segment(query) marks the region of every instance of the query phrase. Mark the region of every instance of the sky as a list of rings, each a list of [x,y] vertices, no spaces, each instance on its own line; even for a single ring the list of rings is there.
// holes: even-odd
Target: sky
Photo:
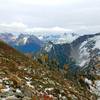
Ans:
[[[96,32],[100,32],[100,0],[0,0],[0,32],[42,32],[40,31],[45,32],[49,31],[52,32],[72,32],[83,33],[88,32],[86,33]]]

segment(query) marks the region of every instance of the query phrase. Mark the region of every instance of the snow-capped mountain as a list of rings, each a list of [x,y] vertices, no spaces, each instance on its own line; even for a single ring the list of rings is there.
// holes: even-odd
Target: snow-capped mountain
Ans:
[[[70,68],[68,70],[70,74],[70,71],[72,76],[72,73],[77,76],[79,75],[80,76],[84,76],[84,81],[85,79],[86,84],[88,84],[90,89],[90,92],[95,94],[98,97],[100,97],[100,33],[96,33],[98,34],[85,35],[81,36],[75,40],[71,43],[59,44],[54,44],[51,42],[47,43],[42,50],[41,53],[43,52],[44,54],[44,52],[48,54],[49,58],[49,60],[51,60],[52,62],[53,59],[57,61],[60,65],[60,68],[64,69],[64,64],[66,64],[70,65]]]
[[[80,36],[79,34],[71,33],[50,33],[48,34],[42,34],[38,36],[39,39],[45,42],[51,41],[52,42],[55,44],[59,44],[70,43]]]
[[[26,34],[21,34],[17,36],[16,36],[11,33],[2,33],[4,34],[0,34],[0,39],[4,41],[13,47],[22,52],[27,53],[34,52],[40,50],[41,46],[42,46],[43,42],[36,37],[37,36]]]
[[[100,34],[99,36],[95,36],[91,38],[89,38],[85,41],[83,43],[82,42],[80,47],[79,50],[80,50],[79,55],[80,53],[79,60],[80,58],[79,62],[80,66],[85,66],[83,65],[89,64],[90,60],[93,56],[98,56],[99,55],[100,57],[99,53],[100,55]]]
[[[0,39],[6,42],[7,43],[11,44],[15,43],[17,37],[11,33],[0,33]]]
[[[31,43],[34,41],[36,43],[41,45],[42,43],[43,42],[39,40],[36,36],[27,34],[20,34],[16,40],[17,45],[23,45]]]
[[[88,65],[90,61],[90,58],[94,57],[92,56],[97,56],[100,52],[100,44],[99,46],[100,42],[100,34],[99,33],[97,34],[89,35],[85,35],[80,37],[74,41],[71,45],[72,50],[71,55],[76,61],[79,66],[82,67]]]
[[[0,34],[0,39],[11,45],[13,47],[22,52],[28,53],[40,50],[44,43],[48,43],[50,41],[54,44],[59,44],[70,43],[75,40],[75,39],[79,37],[79,35],[74,33],[52,33],[52,32],[48,34],[46,33],[39,35],[37,34],[36,36],[32,35],[35,33],[28,33],[18,34],[17,36],[13,34],[15,33],[4,33]]]
[[[20,34],[16,40],[16,44],[17,45],[13,46],[22,52],[28,53],[35,52],[41,49],[43,42],[39,40],[36,36],[32,35],[24,34]]]
[[[86,76],[87,74],[88,80],[89,78],[92,82],[93,78],[95,80],[94,83],[95,86],[93,86],[93,83],[89,85],[92,93],[97,94],[95,95],[100,96],[100,34],[95,34],[97,35],[88,36],[88,38],[80,44],[79,49],[78,60],[76,57],[76,63],[80,66],[80,70],[82,73],[83,71]]]
[[[72,42],[70,43],[60,44],[56,44],[52,42],[50,42],[46,43],[44,47],[42,49],[43,52],[47,52],[48,53],[50,58],[54,58],[59,59],[59,62],[61,62],[61,65],[65,65],[64,64],[69,62],[70,58],[71,59],[75,60],[76,64],[81,67],[83,67],[89,64],[90,60],[91,57],[95,55],[96,56],[100,53],[99,51],[100,47],[99,42],[100,44],[100,34],[98,33],[99,34],[85,35],[81,36]]]

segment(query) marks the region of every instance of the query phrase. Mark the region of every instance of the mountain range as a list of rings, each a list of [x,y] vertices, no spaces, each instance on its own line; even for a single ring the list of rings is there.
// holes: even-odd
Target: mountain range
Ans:
[[[38,38],[43,41],[47,43],[49,41],[53,42],[55,44],[59,44],[70,43],[80,36],[79,34],[73,33],[47,33],[49,34],[46,33],[44,34],[38,35]]]
[[[76,100],[74,99],[81,100],[79,99],[86,100],[96,100],[96,99],[95,95],[91,94],[91,92],[84,88],[83,90],[81,89],[82,87],[74,82],[70,80],[62,78],[64,77],[62,72],[55,69],[54,70],[50,70],[48,65],[47,64],[45,65],[38,60],[34,60],[27,57],[21,53],[17,51],[13,48],[9,46],[5,43],[1,41],[0,42],[0,99],[3,100],[35,100],[37,99],[42,100],[40,99],[47,100],[58,100],[60,99],[65,100],[69,99],[70,100]]]
[[[100,96],[100,44],[100,33],[90,34],[84,35],[70,34],[70,35],[72,39],[71,41],[68,41],[65,39],[69,38],[69,34],[65,33],[63,35],[59,35],[43,36],[42,38],[38,37],[38,38],[35,36],[31,34],[21,34],[17,36],[14,35],[9,33],[10,34],[0,34],[0,39],[6,42],[7,44],[3,43],[2,41],[0,45],[1,47],[0,54],[1,52],[1,57],[0,62],[1,60],[1,66],[7,66],[5,67],[1,67],[7,70],[8,72],[12,73],[13,68],[17,70],[18,72],[17,74],[21,73],[25,73],[23,77],[28,74],[30,74],[26,80],[31,78],[29,76],[33,77],[33,73],[37,73],[34,80],[31,80],[31,85],[35,87],[39,94],[41,90],[38,90],[39,89],[35,83],[36,82],[37,83],[35,80],[38,80],[38,84],[40,86],[39,82],[40,84],[42,81],[42,88],[41,89],[45,91],[44,84],[46,84],[48,89],[50,85],[50,90],[53,85],[53,94],[49,91],[52,96],[58,99],[59,98],[58,94],[61,95],[61,99],[63,97],[61,93],[57,93],[58,90],[63,91],[65,100],[69,98],[71,98],[71,100],[73,100],[77,98],[76,100],[80,100],[81,96],[82,96],[82,100],[98,100]],[[69,87],[74,88],[77,92],[81,91],[83,94],[80,95],[78,92],[78,96],[73,89],[74,92],[67,87],[65,86],[69,85]],[[22,55],[26,53],[30,53],[33,57],[29,58],[24,55]],[[47,82],[51,82],[52,80],[52,85],[44,83],[43,84],[43,80],[45,80],[45,77]],[[58,82],[57,90],[56,92],[54,83]],[[67,41],[59,41],[61,37],[62,40],[66,40]],[[69,90],[70,92],[71,97],[69,97]],[[87,95],[83,93],[88,92],[88,95]],[[60,90],[60,88],[62,88],[65,90]],[[65,85],[60,85],[60,84],[64,84]],[[73,95],[75,96],[73,98],[72,94]],[[14,50],[17,49],[18,51]],[[14,75],[16,72],[15,70]],[[49,76],[50,80],[48,78]],[[25,81],[25,80],[26,79],[22,80]],[[71,86],[75,85],[74,86],[74,87]],[[29,94],[28,97],[30,97]],[[14,67],[11,66],[13,65]],[[33,71],[35,70],[36,72]],[[41,73],[40,75],[38,74]],[[59,81],[56,80],[61,80]],[[71,83],[69,84],[66,83]],[[57,99],[52,99],[55,100]]]
[[[17,36],[12,34],[13,33],[3,33],[1,34],[0,35],[0,39],[6,42],[7,43],[21,52],[27,53],[31,52],[35,52],[39,50],[40,50],[41,46],[42,46],[43,42],[36,37],[37,36],[25,34],[21,34]]]
[[[90,80],[95,80],[95,84],[96,90],[91,86],[92,91],[99,95],[100,89],[100,33],[98,33],[94,34],[84,35],[77,38],[77,39],[70,43],[60,44],[55,44],[52,42],[50,42],[44,46],[41,50],[39,54],[41,55],[42,53],[43,55],[47,54],[49,59],[49,62],[56,61],[56,67],[60,67],[60,69],[65,69],[65,66],[66,64],[70,66],[67,70],[68,71],[66,77],[71,77],[71,75],[83,75],[89,79]]]

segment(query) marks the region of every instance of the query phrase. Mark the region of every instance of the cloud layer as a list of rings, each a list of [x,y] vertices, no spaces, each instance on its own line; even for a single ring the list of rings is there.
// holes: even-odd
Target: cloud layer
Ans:
[[[0,32],[9,32],[13,31],[13,32],[38,31],[69,31],[84,32],[100,32],[100,22],[99,17],[100,19],[100,0],[0,0]]]
[[[48,28],[40,27],[36,27],[30,28],[26,25],[20,22],[15,22],[13,23],[1,23],[0,26],[0,31],[3,32],[28,32],[29,33],[33,32],[36,33],[34,32],[39,33],[52,32],[57,32],[55,33],[59,32],[61,33],[68,32],[73,32],[71,31],[73,30],[59,27],[54,27]]]

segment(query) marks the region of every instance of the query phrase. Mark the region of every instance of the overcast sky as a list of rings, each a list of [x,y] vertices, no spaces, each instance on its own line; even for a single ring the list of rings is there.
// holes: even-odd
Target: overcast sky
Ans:
[[[100,0],[0,0],[0,32],[23,32],[48,31],[65,31],[82,32],[100,32]]]

